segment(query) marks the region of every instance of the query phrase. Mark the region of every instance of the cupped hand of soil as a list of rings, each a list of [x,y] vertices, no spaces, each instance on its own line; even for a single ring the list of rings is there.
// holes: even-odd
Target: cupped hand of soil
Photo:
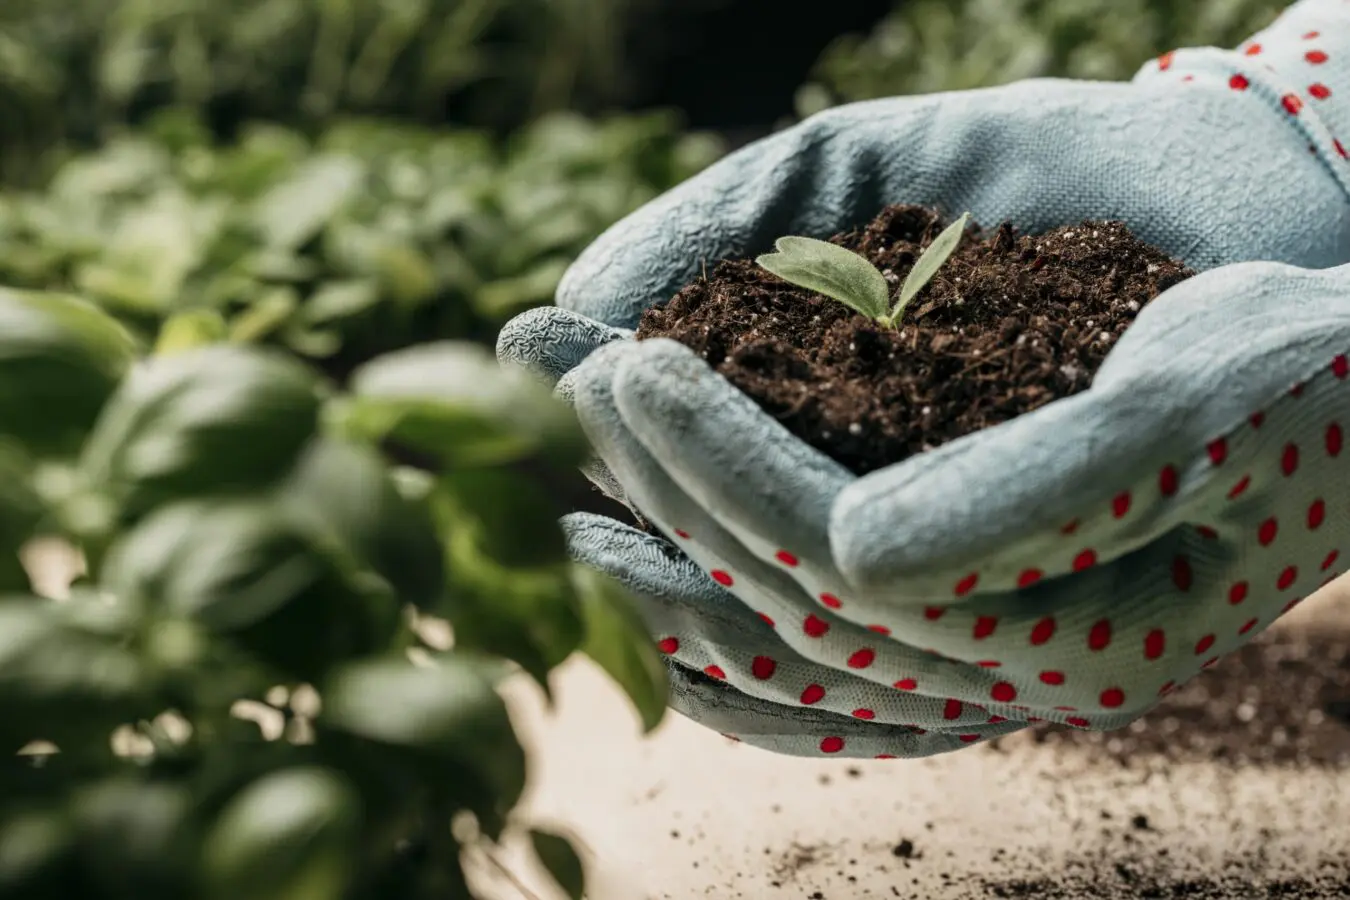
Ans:
[[[641,317],[637,339],[668,337],[688,346],[795,435],[860,475],[1087,389],[1105,357],[1144,305],[1194,272],[1137,238],[1120,222],[1104,221],[1059,228],[1039,236],[1018,235],[1008,222],[986,232],[972,225],[954,253],[912,302],[899,328],[887,328],[834,300],[784,281],[748,260],[726,261]],[[881,269],[892,287],[892,302],[917,258],[948,222],[936,210],[895,204],[862,229],[831,237],[830,241],[861,254]]]

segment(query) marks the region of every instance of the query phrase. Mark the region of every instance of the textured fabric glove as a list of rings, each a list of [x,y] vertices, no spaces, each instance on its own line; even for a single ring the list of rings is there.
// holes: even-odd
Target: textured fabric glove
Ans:
[[[1304,0],[1237,51],[1198,49],[1167,54],[1125,85],[1040,79],[987,90],[871,102],[830,111],[740,151],[616,225],[578,260],[560,287],[559,307],[531,311],[507,325],[498,354],[554,380],[575,405],[599,455],[590,477],[678,540],[678,547],[597,515],[573,515],[564,521],[575,557],[617,577],[637,592],[652,630],[672,662],[675,709],[755,745],[797,755],[917,756],[950,750],[1045,719],[1094,730],[1118,727],[1264,628],[1350,560],[1350,495],[1344,434],[1350,419],[1350,185],[1350,1]],[[1111,353],[1090,390],[860,479],[790,434],[684,347],[666,340],[628,341],[643,309],[670,296],[708,261],[763,251],[781,234],[831,235],[896,202],[922,203],[1035,232],[1088,219],[1122,219],[1141,237],[1204,272],[1150,303]]]

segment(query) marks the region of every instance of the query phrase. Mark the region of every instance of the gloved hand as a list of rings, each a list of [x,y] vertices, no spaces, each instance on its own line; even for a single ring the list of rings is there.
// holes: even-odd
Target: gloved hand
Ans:
[[[1350,135],[1350,3],[1304,0],[1239,51],[1187,50],[1165,56],[1126,85],[1037,80],[987,90],[872,102],[830,111],[739,152],[613,227],[568,272],[555,309],[532,310],[505,328],[498,356],[560,381],[598,449],[592,479],[676,538],[678,547],[605,518],[578,514],[564,521],[575,557],[623,580],[641,597],[650,626],[672,661],[675,708],[715,729],[769,749],[801,755],[916,756],[949,750],[1044,719],[1097,730],[1122,726],[1338,572],[1350,548],[1350,492],[1337,479],[1350,403],[1350,266],[1350,233],[1350,164],[1341,135]],[[890,202],[922,203],[1035,232],[1092,218],[1122,219],[1141,237],[1204,272],[1153,301],[1114,349],[1089,391],[859,479],[790,434],[686,349],[669,341],[627,341],[643,309],[670,296],[708,261],[763,251],[781,234],[827,235],[858,224]]]

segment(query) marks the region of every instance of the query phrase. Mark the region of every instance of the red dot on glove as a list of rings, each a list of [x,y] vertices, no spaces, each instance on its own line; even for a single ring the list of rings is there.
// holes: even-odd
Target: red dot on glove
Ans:
[[[690,537],[689,533],[683,530],[679,529],[675,529],[675,533],[679,538],[686,539]]]
[[[766,624],[771,628],[775,627],[775,623],[773,619],[764,613],[760,612],[758,614],[762,621]]]
[[[963,711],[963,705],[961,701],[954,699],[948,699],[944,706],[944,719],[949,720],[953,720],[959,718]]]
[[[915,679],[911,678],[906,678],[895,682],[893,686],[898,690],[907,691],[912,691],[917,689],[917,683]]]
[[[1131,496],[1129,492],[1125,491],[1115,496],[1112,501],[1112,513],[1115,518],[1119,519],[1124,517],[1129,511],[1131,504]]]
[[[1035,646],[1039,646],[1048,642],[1054,636],[1056,629],[1056,620],[1052,617],[1045,617],[1035,624],[1031,632],[1030,637],[1030,643]]]
[[[1097,561],[1097,555],[1095,551],[1091,549],[1084,549],[1073,559],[1072,568],[1075,572],[1082,571],[1095,565]]]
[[[1280,574],[1277,580],[1277,589],[1284,590],[1292,586],[1297,579],[1297,568],[1294,566],[1287,566]]]
[[[1244,475],[1234,486],[1227,495],[1229,499],[1235,499],[1245,492],[1250,485],[1251,481],[1250,475]]]
[[[1260,54],[1262,50],[1262,45],[1258,43],[1254,43],[1250,45],[1243,51],[1246,56],[1254,56]]]
[[[991,692],[991,698],[997,702],[1006,703],[1011,703],[1017,698],[1017,692],[1015,686],[1007,682],[999,682],[992,687]]]
[[[1040,581],[1043,576],[1042,570],[1035,568],[1029,568],[1021,572],[1018,577],[1017,582],[1019,588],[1024,588],[1029,587]]]
[[[800,697],[800,702],[804,705],[812,705],[818,702],[825,697],[826,691],[820,684],[809,684],[803,691]]]
[[[875,651],[870,648],[864,648],[856,651],[850,656],[847,662],[849,667],[857,669],[867,668],[872,664],[875,658]]]
[[[976,620],[973,629],[973,638],[977,640],[982,640],[987,638],[995,632],[998,621],[997,617],[989,616],[979,616]]]
[[[1219,465],[1223,463],[1227,455],[1227,448],[1226,441],[1221,438],[1209,443],[1206,448],[1207,453],[1213,465]]]
[[[832,609],[837,609],[841,608],[842,602],[837,596],[830,593],[822,593],[819,597],[820,602],[825,606]]]
[[[1205,654],[1214,644],[1216,639],[1214,634],[1207,634],[1198,641],[1195,646],[1194,651],[1197,656]]]
[[[1146,635],[1144,643],[1144,652],[1146,659],[1155,660],[1159,658],[1164,654],[1166,643],[1165,634],[1162,629],[1153,629]]]
[[[1065,676],[1063,672],[1051,670],[1043,671],[1039,674],[1039,679],[1042,683],[1053,686],[1062,685],[1065,681]]]
[[[853,717],[865,720],[870,720],[874,719],[876,714],[873,710],[866,708],[859,708],[852,711]]]
[[[1302,108],[1302,101],[1296,94],[1287,94],[1281,97],[1281,104],[1290,115],[1297,115]]]
[[[1172,580],[1177,589],[1184,592],[1189,591],[1193,583],[1193,573],[1189,562],[1185,557],[1179,556],[1174,559],[1172,567]]]
[[[1176,687],[1175,681],[1169,681],[1160,687],[1158,694],[1160,696],[1165,696],[1171,693]]]
[[[1285,476],[1291,476],[1297,470],[1299,461],[1299,450],[1296,444],[1291,443],[1286,445],[1282,454],[1281,463],[1281,470]]]
[[[657,646],[660,651],[665,654],[674,654],[679,650],[680,644],[677,638],[673,637],[665,637],[658,642]]]
[[[1314,39],[1320,36],[1320,31],[1313,30],[1305,33],[1302,36],[1303,39],[1308,40]]]
[[[1067,717],[1066,723],[1073,726],[1081,728],[1087,728],[1090,724],[1087,719],[1080,717]]]
[[[1339,550],[1332,550],[1324,559],[1320,567],[1323,572],[1328,571],[1336,562],[1339,556]]]
[[[1259,527],[1257,536],[1259,543],[1263,546],[1269,546],[1275,539],[1278,532],[1278,524],[1276,518],[1272,517],[1262,522]]]
[[[734,585],[734,580],[730,574],[722,570],[713,570],[710,575],[717,583],[728,587]]]
[[[830,625],[825,621],[813,614],[807,616],[803,624],[803,630],[805,634],[811,637],[821,637],[828,632]]]
[[[1305,53],[1305,60],[1309,63],[1315,65],[1319,65],[1327,62],[1329,58],[1328,54],[1320,50],[1313,50]]]
[[[1088,647],[1094,651],[1102,651],[1111,643],[1112,631],[1110,621],[1104,619],[1095,623],[1090,630],[1088,637]]]
[[[1117,708],[1123,705],[1125,701],[1125,693],[1119,688],[1109,688],[1102,692],[1099,699],[1101,705],[1106,708]]]
[[[1246,90],[1250,85],[1250,81],[1243,75],[1239,74],[1235,74],[1230,77],[1228,84],[1230,88],[1237,91]]]
[[[775,555],[776,559],[783,564],[790,567],[796,567],[799,563],[798,557],[786,550],[779,550]]]
[[[704,669],[704,673],[712,678],[722,680],[726,678],[724,670],[720,667],[716,665],[710,665]]]
[[[1240,635],[1244,635],[1251,631],[1258,623],[1260,619],[1252,618],[1241,627],[1238,632]]]
[[[877,624],[866,625],[868,630],[883,636],[891,636],[891,629],[885,626]]]
[[[844,746],[844,740],[839,737],[825,737],[819,744],[821,752],[829,754],[837,753],[843,750]]]
[[[962,743],[972,743],[977,741],[980,739],[980,735],[976,734],[962,734],[957,737]]]
[[[1339,455],[1343,446],[1343,432],[1338,423],[1332,423],[1326,428],[1325,439],[1326,450],[1329,456],[1334,457]]]
[[[973,571],[961,579],[954,587],[953,592],[956,596],[964,596],[974,589],[978,582],[978,574]]]
[[[1079,528],[1079,520],[1075,518],[1060,528],[1061,533],[1067,535],[1073,534]]]
[[[1168,497],[1172,496],[1178,491],[1179,478],[1178,471],[1175,466],[1169,464],[1160,471],[1159,478],[1159,488],[1162,495]]]
[[[1310,84],[1308,91],[1309,95],[1318,100],[1324,100],[1330,98],[1332,93],[1329,87],[1321,82]]]
[[[1337,379],[1345,379],[1350,373],[1350,359],[1345,354],[1341,354],[1334,357],[1330,368]]]
[[[1258,411],[1251,414],[1248,418],[1250,424],[1253,429],[1258,429],[1264,424],[1264,413]],[[1290,392],[1295,396],[1302,390],[1301,386],[1296,386],[1295,390]],[[1315,146],[1311,152],[1316,153]]]
[[[756,656],[752,662],[751,671],[754,677],[760,680],[767,680],[771,678],[775,672],[777,666],[776,661],[769,657],[765,656]]]
[[[924,618],[929,621],[935,621],[941,618],[946,613],[946,607],[941,607],[929,606],[924,608]]]
[[[1307,525],[1310,530],[1315,530],[1321,526],[1325,520],[1326,508],[1325,502],[1319,498],[1310,505],[1307,515]]]
[[[1248,583],[1243,580],[1234,584],[1230,589],[1228,595],[1228,600],[1231,605],[1240,605],[1247,597],[1249,588]]]
[[[977,666],[983,668],[999,668],[1003,665],[1000,661],[994,660],[981,660],[976,663]]]

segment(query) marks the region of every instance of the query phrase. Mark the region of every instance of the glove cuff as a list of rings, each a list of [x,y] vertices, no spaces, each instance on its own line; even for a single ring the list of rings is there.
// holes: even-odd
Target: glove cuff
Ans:
[[[1135,83],[1165,79],[1188,85],[1220,86],[1261,100],[1308,138],[1310,152],[1320,155],[1350,199],[1350,3],[1345,0],[1301,0],[1286,9],[1275,22],[1232,51],[1209,48],[1181,49],[1169,52],[1145,65],[1134,78]]]

